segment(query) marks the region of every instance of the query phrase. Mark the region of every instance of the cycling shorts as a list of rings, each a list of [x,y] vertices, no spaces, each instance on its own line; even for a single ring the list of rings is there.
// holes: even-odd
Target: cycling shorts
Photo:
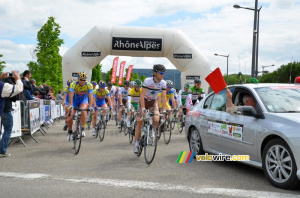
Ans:
[[[75,99],[73,102],[73,108],[77,108],[82,107],[80,106],[84,104],[88,105],[88,98],[86,97],[82,99]]]

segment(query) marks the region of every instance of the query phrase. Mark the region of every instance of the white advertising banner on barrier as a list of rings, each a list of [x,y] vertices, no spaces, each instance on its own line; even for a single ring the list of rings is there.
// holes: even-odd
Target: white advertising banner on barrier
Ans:
[[[31,134],[33,134],[40,129],[40,122],[39,118],[40,118],[39,110],[40,102],[38,101],[31,101],[33,102],[28,102],[29,109],[30,125],[30,130]]]
[[[50,104],[51,108],[51,118],[52,120],[56,118],[56,113],[57,113],[56,109],[56,105],[54,100],[51,100]]]
[[[44,124],[45,120],[45,113],[44,100],[40,100],[40,125]]]
[[[64,116],[65,114],[64,108],[62,104],[61,106],[60,104],[61,116]]]
[[[12,110],[13,122],[13,126],[11,136],[11,138],[18,137],[22,135],[21,128],[21,110],[20,101],[17,101],[12,103],[12,107],[14,110],[13,112]]]
[[[56,104],[56,118],[60,117],[60,105],[58,104]]]

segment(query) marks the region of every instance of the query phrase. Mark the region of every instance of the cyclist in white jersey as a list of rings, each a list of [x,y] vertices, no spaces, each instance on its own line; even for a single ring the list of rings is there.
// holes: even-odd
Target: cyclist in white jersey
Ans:
[[[130,90],[129,86],[130,84],[129,80],[124,82],[124,87],[120,87],[118,93],[119,99],[118,97],[119,105],[119,109],[117,117],[118,117],[118,125],[119,129],[121,127],[121,123],[122,109],[122,108],[124,104],[125,108],[127,108],[129,104],[128,103],[128,94]]]
[[[156,101],[157,97],[157,96],[161,91],[162,93],[162,100],[163,110],[165,114],[166,108],[166,83],[163,79],[166,70],[163,64],[157,64],[153,66],[153,77],[147,78],[144,81],[140,98],[140,105],[138,111],[137,120],[137,124],[135,132],[135,140],[136,140],[135,144],[134,153],[138,155],[139,147],[139,140],[141,136],[141,129],[143,124],[143,120],[141,118],[144,113],[145,109],[153,110],[155,114],[159,113]],[[154,116],[153,119],[153,124],[157,130],[158,127],[159,117],[159,116]]]

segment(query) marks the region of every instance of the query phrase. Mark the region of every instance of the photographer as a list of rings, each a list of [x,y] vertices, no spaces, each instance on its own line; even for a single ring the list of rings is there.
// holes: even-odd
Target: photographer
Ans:
[[[12,73],[5,72],[0,75],[0,79],[3,81],[0,81],[0,113],[2,126],[4,127],[4,132],[2,138],[0,142],[0,158],[7,157],[11,155],[7,153],[6,152],[7,148],[12,131],[13,123],[13,117],[11,112],[13,111],[12,104],[12,102],[16,100],[15,96],[19,93],[23,91],[23,85],[21,81],[21,79],[17,71],[13,71]]]

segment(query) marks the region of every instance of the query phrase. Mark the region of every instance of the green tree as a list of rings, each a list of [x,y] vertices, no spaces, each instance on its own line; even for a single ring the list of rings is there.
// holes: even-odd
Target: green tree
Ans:
[[[92,76],[91,81],[94,81],[98,83],[101,79],[102,81],[102,66],[103,65],[99,64],[97,66],[92,69]]]
[[[106,77],[105,78],[106,83],[111,82],[111,81],[112,67],[107,73]]]
[[[146,76],[145,75],[141,75],[139,78],[143,83],[146,78]]]
[[[132,73],[131,77],[131,81],[133,81],[137,79],[139,79],[139,77],[138,73],[134,72],[136,73]]]
[[[37,46],[34,51],[36,53],[37,61],[36,63],[32,62],[28,63],[28,68],[32,73],[32,77],[37,80],[37,84],[41,84],[45,82],[50,86],[54,88],[52,89],[56,92],[61,89],[63,85],[62,72],[62,58],[59,53],[59,47],[63,44],[63,40],[59,38],[60,34],[60,28],[59,24],[55,22],[55,17],[49,17],[47,22],[42,26],[37,35],[37,42],[38,40]]]
[[[6,62],[5,61],[1,61],[0,59],[0,72],[1,74],[5,66]],[[0,58],[3,57],[2,53],[1,55],[0,53]]]

